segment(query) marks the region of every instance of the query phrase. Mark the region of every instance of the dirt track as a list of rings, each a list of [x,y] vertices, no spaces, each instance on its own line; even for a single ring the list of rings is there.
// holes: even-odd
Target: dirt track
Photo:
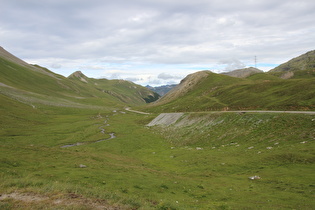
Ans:
[[[147,115],[151,113],[148,113],[134,110],[131,110],[129,107],[124,109],[127,111],[132,112],[134,112],[135,113]]]
[[[226,112],[230,112],[245,113],[284,113],[299,114],[315,114],[315,111],[272,111],[256,110],[249,110],[247,111],[223,111]]]

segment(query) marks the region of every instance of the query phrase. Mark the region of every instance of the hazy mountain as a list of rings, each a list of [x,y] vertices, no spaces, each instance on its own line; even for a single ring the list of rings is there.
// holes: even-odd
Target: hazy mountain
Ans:
[[[147,85],[146,87],[151,90],[157,93],[161,96],[163,96],[167,93],[172,89],[177,86],[177,84],[173,84],[171,85],[166,85],[154,87]]]

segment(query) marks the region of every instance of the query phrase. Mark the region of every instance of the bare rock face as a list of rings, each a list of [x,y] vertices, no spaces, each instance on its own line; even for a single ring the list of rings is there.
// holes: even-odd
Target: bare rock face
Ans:
[[[294,72],[287,72],[283,73],[280,77],[282,79],[289,79],[294,76]]]
[[[175,123],[179,118],[183,116],[184,113],[162,113],[148,124],[147,126],[151,126],[160,125],[165,125],[167,126]]]

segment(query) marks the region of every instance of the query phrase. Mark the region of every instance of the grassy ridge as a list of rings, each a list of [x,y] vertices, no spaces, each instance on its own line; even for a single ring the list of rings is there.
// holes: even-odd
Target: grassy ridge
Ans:
[[[302,70],[314,70],[315,68],[315,50],[313,50],[308,52],[290,60],[287,62],[282,64],[271,70],[270,71],[271,73],[280,72],[290,72],[288,71],[294,72]]]
[[[177,126],[148,128],[143,126],[155,117],[154,116],[118,111],[95,110],[67,108],[49,109],[35,109],[13,101],[6,101],[13,104],[9,118],[1,118],[0,184],[1,194],[7,194],[12,192],[40,194],[47,195],[50,199],[44,202],[23,203],[11,199],[0,202],[1,207],[12,208],[30,205],[34,208],[55,208],[59,206],[53,202],[56,197],[66,199],[70,196],[104,200],[112,206],[118,206],[130,209],[188,209],[192,208],[205,209],[280,208],[311,209],[314,204],[312,194],[314,189],[312,173],[314,169],[314,115],[276,114],[195,114],[185,115]],[[110,132],[114,132],[117,138],[101,142],[66,148],[60,148],[60,146],[80,142],[91,142],[108,137]],[[248,176],[260,175],[262,180],[249,180]],[[16,109],[26,108],[30,112],[19,113]],[[103,135],[100,131],[100,126],[108,125]],[[75,202],[66,208],[76,208]],[[80,168],[80,164],[85,164],[87,168]],[[92,208],[86,204],[82,209]]]
[[[44,68],[38,67],[44,72],[48,72],[50,75],[35,71],[27,67],[0,57],[0,92],[5,95],[28,104],[43,104],[57,106],[71,106],[76,107],[81,105],[79,104],[95,106],[105,106],[110,107],[132,105],[141,105],[156,100],[158,95],[144,87],[135,84],[131,82],[115,80],[115,81],[100,79],[101,80],[87,78],[88,82],[83,82],[79,79],[73,78],[66,78],[60,75],[55,74]]]
[[[197,84],[187,93],[170,101],[163,100],[163,98],[159,101],[146,108],[148,111],[155,112],[173,112],[200,111],[223,110],[241,110],[256,109],[279,110],[315,110],[315,82],[314,78],[304,79],[296,79],[284,80],[264,73],[251,76],[245,79],[234,78],[227,76],[213,73],[209,73],[207,77]]]

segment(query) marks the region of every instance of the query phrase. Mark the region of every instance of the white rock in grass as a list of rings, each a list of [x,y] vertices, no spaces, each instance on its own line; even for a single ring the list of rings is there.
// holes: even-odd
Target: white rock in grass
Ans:
[[[86,168],[88,166],[81,164],[78,166],[81,168]]]
[[[255,176],[247,177],[251,180],[255,180],[260,179],[262,178],[256,175]]]

